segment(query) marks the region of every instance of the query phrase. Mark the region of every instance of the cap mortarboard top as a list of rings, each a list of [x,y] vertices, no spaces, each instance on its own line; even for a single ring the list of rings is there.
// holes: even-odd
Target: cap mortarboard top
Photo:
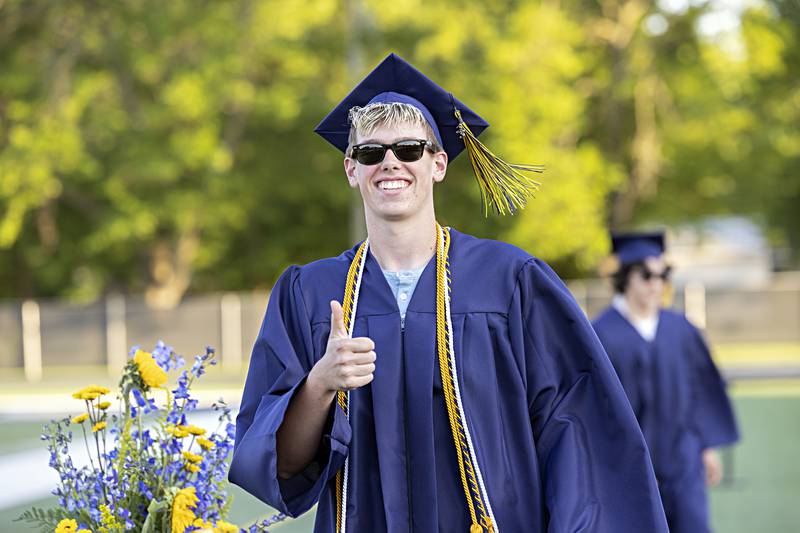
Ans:
[[[641,261],[649,257],[657,257],[663,254],[664,250],[664,232],[650,232],[646,233],[636,233],[612,234],[612,249],[614,254],[616,254],[621,264],[629,264]]]

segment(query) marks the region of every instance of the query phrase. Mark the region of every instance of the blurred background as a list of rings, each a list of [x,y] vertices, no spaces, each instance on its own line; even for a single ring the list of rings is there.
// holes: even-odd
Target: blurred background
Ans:
[[[798,0],[530,0],[385,2],[361,0],[88,1],[0,0],[0,435],[0,479],[18,480],[0,488],[0,531],[25,531],[11,520],[32,504],[46,505],[54,479],[47,471],[47,452],[37,438],[43,421],[83,408],[68,393],[91,382],[114,387],[131,344],[150,348],[161,338],[188,358],[211,344],[221,353],[222,364],[199,383],[203,406],[221,396],[235,405],[271,286],[285,266],[339,254],[364,236],[359,203],[345,181],[340,154],[311,131],[318,121],[390,51],[403,56],[491,122],[482,139],[506,160],[547,165],[539,197],[515,217],[485,217],[467,160],[456,159],[436,193],[439,221],[475,235],[510,241],[551,263],[591,317],[610,301],[608,230],[667,228],[670,261],[676,268],[672,300],[706,333],[733,395],[744,440],[724,454],[728,476],[710,495],[715,527],[719,533],[800,531],[800,464],[796,459],[800,422],[800,8]],[[270,512],[251,497],[236,490],[232,518],[241,522]],[[313,516],[279,526],[276,531],[310,531]]]

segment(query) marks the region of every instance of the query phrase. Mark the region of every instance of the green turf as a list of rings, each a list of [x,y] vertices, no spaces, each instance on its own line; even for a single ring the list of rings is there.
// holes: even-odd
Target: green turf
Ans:
[[[767,398],[739,397],[734,399],[743,437],[741,443],[731,451],[733,480],[730,485],[725,485],[711,491],[711,504],[713,521],[716,533],[749,533],[753,532],[790,533],[800,531],[800,462],[797,457],[798,445],[800,438],[800,397]],[[729,470],[731,466],[730,461],[726,461]]]
[[[0,531],[4,532],[15,532],[36,531],[33,526],[23,522],[14,521],[20,516],[20,514],[34,506],[46,509],[56,505],[56,497],[50,497],[35,502],[31,502],[21,506],[0,510]]]
[[[732,475],[730,482],[711,491],[711,506],[715,533],[751,533],[755,532],[790,533],[800,530],[800,463],[797,459],[798,442],[800,442],[800,396],[769,397],[735,396],[734,401],[743,436],[742,442],[724,455],[727,473]],[[236,487],[231,487],[230,492],[234,498],[230,519],[242,526],[261,516],[270,516],[271,509]],[[0,431],[13,437],[14,446],[39,444],[38,438],[41,422],[0,422]],[[271,530],[279,533],[295,533],[312,531],[313,513],[309,513],[300,519],[282,524]],[[0,511],[0,532],[25,531],[11,521],[30,505],[15,509]],[[0,449],[0,454],[10,452],[9,446]]]
[[[0,434],[2,437],[0,440],[0,457],[4,454],[28,450],[38,447],[45,449],[46,445],[39,438],[42,432],[43,427],[49,420],[44,418],[31,421],[19,419],[7,420],[0,419]]]

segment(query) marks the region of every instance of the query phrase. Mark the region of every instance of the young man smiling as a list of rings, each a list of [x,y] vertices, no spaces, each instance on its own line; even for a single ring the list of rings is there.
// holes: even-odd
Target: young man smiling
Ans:
[[[350,93],[316,130],[345,154],[344,165],[349,184],[359,190],[364,202],[368,239],[339,256],[286,270],[275,287],[253,353],[240,411],[230,479],[274,507],[294,517],[317,505],[315,532],[574,532],[667,532],[647,449],[621,386],[592,329],[559,278],[545,263],[508,244],[479,239],[439,225],[434,212],[433,187],[444,179],[448,163],[466,147],[484,182],[488,202],[500,211],[519,206],[526,184],[503,179],[516,175],[474,140],[487,125],[480,117],[393,53]]]

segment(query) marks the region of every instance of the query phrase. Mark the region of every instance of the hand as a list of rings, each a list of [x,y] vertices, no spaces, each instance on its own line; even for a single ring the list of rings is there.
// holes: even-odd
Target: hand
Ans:
[[[719,484],[723,476],[723,465],[718,453],[713,449],[706,449],[702,451],[702,456],[705,472],[706,486],[713,487]]]
[[[374,342],[366,337],[350,338],[344,324],[343,309],[337,300],[331,301],[331,328],[325,354],[314,366],[308,376],[307,383],[324,394],[328,394],[341,390],[351,390],[364,386],[372,381],[375,368],[376,354],[374,350]]]

